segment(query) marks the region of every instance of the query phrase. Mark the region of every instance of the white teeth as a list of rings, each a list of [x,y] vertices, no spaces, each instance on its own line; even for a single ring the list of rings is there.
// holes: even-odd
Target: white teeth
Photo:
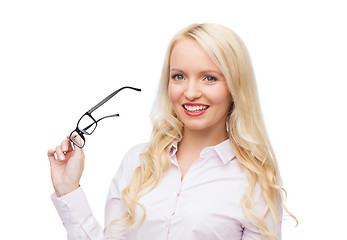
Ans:
[[[184,108],[189,111],[191,112],[195,112],[204,110],[208,108],[208,106],[196,106],[184,105]]]

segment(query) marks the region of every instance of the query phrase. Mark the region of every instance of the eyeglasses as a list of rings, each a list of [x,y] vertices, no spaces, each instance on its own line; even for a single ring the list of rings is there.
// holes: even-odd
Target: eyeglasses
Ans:
[[[69,137],[70,141],[74,143],[77,147],[82,148],[84,147],[85,143],[85,139],[84,135],[91,135],[95,130],[97,126],[98,122],[106,118],[113,117],[118,117],[119,115],[120,114],[115,114],[103,117],[97,120],[95,120],[91,114],[97,109],[109,100],[119,92],[122,90],[127,88],[132,90],[141,91],[141,89],[140,89],[127,86],[119,89],[112,93],[92,108],[83,115],[78,121],[76,129],[72,131]],[[80,135],[80,142],[75,138]]]

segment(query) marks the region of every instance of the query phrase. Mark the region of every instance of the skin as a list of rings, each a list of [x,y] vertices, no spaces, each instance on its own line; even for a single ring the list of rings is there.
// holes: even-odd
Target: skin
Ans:
[[[201,151],[206,147],[215,145],[227,139],[228,137],[225,124],[229,109],[232,102],[232,98],[227,87],[224,76],[201,46],[194,39],[186,38],[177,43],[173,49],[170,58],[170,77],[168,89],[170,99],[173,105],[175,112],[184,125],[183,138],[179,144],[179,148],[176,156],[182,173],[181,179],[182,181],[193,162],[198,158]],[[77,189],[83,172],[85,156],[82,148],[74,147],[67,137],[54,149],[48,150],[48,156],[50,164],[52,181],[57,196],[60,197]],[[188,116],[182,106],[184,103],[203,104],[209,106],[203,114],[199,116]]]
[[[82,174],[84,167],[84,162],[85,156],[83,150],[77,147],[74,147],[70,141],[68,135],[67,139],[63,140],[60,145],[58,145],[53,151],[52,149],[48,150],[48,156],[50,164],[51,172],[51,177],[55,191],[58,197],[60,197],[71,192],[75,190],[80,186],[79,184]],[[76,139],[79,140],[78,136]]]
[[[226,127],[226,121],[232,101],[232,97],[229,91],[224,77],[222,73],[202,47],[194,39],[186,38],[177,43],[173,49],[170,59],[170,78],[168,87],[169,97],[173,105],[174,110],[179,119],[183,122],[184,126],[183,138],[179,144],[177,158],[182,174],[181,178],[182,180],[192,164],[199,156],[201,151],[206,147],[216,145],[228,138]],[[181,106],[188,103],[191,104],[207,105],[209,106],[202,115],[194,116],[187,114],[183,106]]]

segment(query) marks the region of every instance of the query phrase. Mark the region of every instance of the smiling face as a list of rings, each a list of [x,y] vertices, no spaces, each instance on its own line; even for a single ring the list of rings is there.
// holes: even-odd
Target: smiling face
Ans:
[[[232,102],[232,98],[227,86],[224,76],[209,56],[196,40],[189,38],[184,38],[175,45],[170,56],[170,77],[168,89],[169,97],[175,112],[179,119],[184,125],[184,130],[205,131],[217,131],[225,135],[225,125],[228,112]]]

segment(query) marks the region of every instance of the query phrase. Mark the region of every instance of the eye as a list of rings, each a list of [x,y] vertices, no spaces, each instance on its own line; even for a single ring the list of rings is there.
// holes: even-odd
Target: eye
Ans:
[[[204,79],[205,81],[210,82],[214,82],[218,79],[212,76],[206,76]]]
[[[177,74],[176,74],[172,76],[172,79],[177,80],[183,80],[184,79],[183,75]]]

